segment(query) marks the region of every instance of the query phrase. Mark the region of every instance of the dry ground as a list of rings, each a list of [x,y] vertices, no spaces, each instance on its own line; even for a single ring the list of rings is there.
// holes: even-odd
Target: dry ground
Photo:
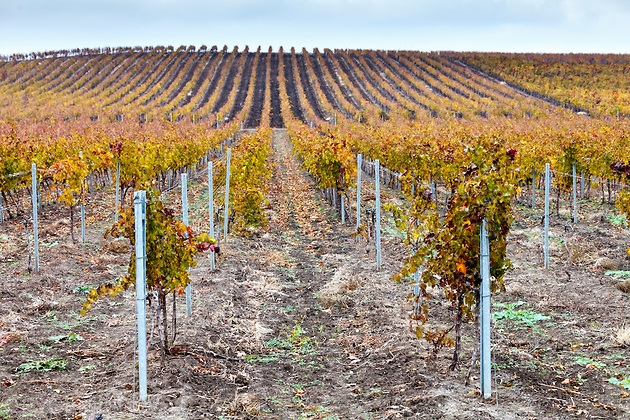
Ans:
[[[299,167],[281,130],[274,139],[274,174],[269,193],[269,228],[250,239],[230,237],[213,272],[206,256],[193,271],[193,316],[185,318],[183,300],[179,304],[178,354],[161,361],[158,351],[152,348],[149,355],[149,401],[139,404],[134,353],[135,304],[133,291],[100,301],[85,318],[78,315],[87,288],[114,279],[126,270],[130,250],[122,244],[103,240],[102,234],[111,216],[111,192],[92,195],[88,211],[92,215],[87,244],[74,244],[69,240],[67,210],[51,205],[42,214],[41,272],[29,274],[26,235],[22,223],[14,220],[0,226],[0,418],[75,419],[201,419],[396,419],[511,419],[630,418],[629,392],[607,380],[630,378],[629,349],[614,340],[617,329],[630,324],[629,295],[616,288],[618,280],[605,271],[630,269],[625,250],[630,243],[628,229],[609,223],[610,208],[585,199],[582,203],[582,220],[575,226],[567,226],[568,214],[552,217],[551,269],[542,270],[540,211],[518,205],[508,252],[515,266],[506,278],[507,292],[494,297],[495,311],[510,311],[517,319],[496,320],[493,330],[493,399],[484,402],[479,397],[476,377],[469,386],[464,384],[475,333],[472,324],[464,328],[464,363],[454,373],[448,370],[452,350],[443,349],[432,359],[429,346],[409,333],[407,317],[410,284],[399,285],[390,280],[407,252],[396,237],[386,228],[382,271],[375,271],[374,250],[352,235],[352,224],[343,225]],[[193,224],[203,228],[206,196],[202,185],[189,192]],[[435,323],[449,323],[453,316],[446,302],[437,299],[431,309]],[[536,313],[548,317],[530,325],[521,321]],[[396,192],[385,191],[386,199],[395,199]],[[64,369],[43,371],[56,365]]]

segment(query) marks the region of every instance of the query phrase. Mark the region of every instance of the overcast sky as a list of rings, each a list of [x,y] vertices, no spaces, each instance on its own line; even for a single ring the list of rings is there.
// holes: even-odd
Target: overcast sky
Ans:
[[[630,53],[630,0],[220,0],[65,0],[57,1],[35,0],[0,0],[0,54],[89,47],[179,45],[244,47],[283,48],[349,48],[477,51]]]

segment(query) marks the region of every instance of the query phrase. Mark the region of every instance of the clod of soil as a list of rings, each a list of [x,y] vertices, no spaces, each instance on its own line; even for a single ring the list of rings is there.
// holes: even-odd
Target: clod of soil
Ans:
[[[617,288],[621,291],[625,293],[630,293],[630,280],[625,280],[627,281],[622,281],[617,283]]]

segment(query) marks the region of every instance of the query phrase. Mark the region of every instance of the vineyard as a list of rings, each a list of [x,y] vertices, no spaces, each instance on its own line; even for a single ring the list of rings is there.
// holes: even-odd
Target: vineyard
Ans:
[[[51,51],[0,58],[0,418],[168,418],[385,419],[628,418],[630,414],[630,250],[630,135],[627,56],[442,53],[363,50],[289,50],[159,46]],[[136,297],[135,281],[143,256],[138,255],[138,191],[146,191],[146,293]],[[144,400],[138,347],[136,304],[146,309],[148,398]],[[486,338],[480,312],[491,293],[491,330]],[[483,388],[484,365],[493,373],[489,388]],[[486,344],[491,350],[490,364],[479,360]],[[482,224],[487,230],[489,251],[483,251]]]

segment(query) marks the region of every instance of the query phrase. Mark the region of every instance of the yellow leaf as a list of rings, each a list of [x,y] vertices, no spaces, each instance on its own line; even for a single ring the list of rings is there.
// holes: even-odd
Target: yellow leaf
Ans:
[[[460,260],[456,265],[457,271],[465,275],[467,271],[464,262]]]

